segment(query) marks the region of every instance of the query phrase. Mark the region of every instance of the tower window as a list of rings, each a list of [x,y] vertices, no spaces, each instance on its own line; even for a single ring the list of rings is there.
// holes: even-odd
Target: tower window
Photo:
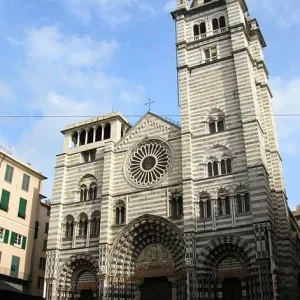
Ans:
[[[219,25],[218,18],[217,20],[216,18],[212,20],[213,29],[214,31],[219,29]]]
[[[221,32],[225,31],[224,28],[226,28],[226,23],[225,18],[226,17],[222,16],[217,19],[218,18],[214,18],[212,21],[212,25],[214,33],[219,33],[221,30]]]
[[[250,200],[250,196],[248,192],[243,192],[245,193],[239,192],[240,193],[236,194],[236,209],[237,213],[251,212]]]
[[[199,26],[198,25],[194,25],[193,28],[194,36],[198,36],[199,34]]]
[[[231,159],[229,158],[226,159],[222,159],[221,161],[214,160],[216,161],[208,162],[207,168],[208,172],[208,177],[214,177],[220,175],[232,174],[232,166]]]
[[[205,193],[201,195],[199,199],[199,207],[200,219],[211,218],[211,201],[209,195],[206,193]]]
[[[96,157],[96,149],[92,149],[94,150],[91,150],[83,152],[82,153],[83,162],[86,163],[94,161]]]
[[[171,216],[181,216],[183,213],[183,204],[182,197],[173,197],[171,200]]]
[[[225,129],[224,118],[225,117],[221,116],[216,119],[216,120],[211,117],[210,118],[208,122],[209,124],[209,132],[212,133],[223,132]]]
[[[126,206],[124,201],[122,200],[120,200],[116,203],[114,211],[115,213],[115,224],[117,225],[121,225],[126,223]]]
[[[214,46],[213,47],[205,49],[204,52],[205,58],[205,62],[209,62],[213,60],[216,60],[218,55],[217,54],[217,48],[218,47]]]
[[[206,34],[206,26],[205,22],[202,22],[200,25],[200,32],[201,36],[202,34]]]

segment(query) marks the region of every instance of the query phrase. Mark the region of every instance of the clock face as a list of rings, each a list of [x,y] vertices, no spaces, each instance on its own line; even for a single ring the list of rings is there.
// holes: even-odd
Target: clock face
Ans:
[[[162,180],[168,171],[171,163],[171,152],[168,144],[160,140],[156,139],[150,139],[139,144],[132,150],[127,159],[126,166],[124,169],[125,176],[133,185],[143,187],[148,187],[153,185],[157,183]]]

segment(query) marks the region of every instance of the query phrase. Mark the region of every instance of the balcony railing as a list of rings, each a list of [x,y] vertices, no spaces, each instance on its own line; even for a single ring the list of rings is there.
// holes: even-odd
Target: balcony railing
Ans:
[[[17,272],[14,270],[9,268],[1,267],[0,265],[0,275],[3,275],[11,277],[22,280],[26,281],[30,281],[31,279],[31,275],[26,273],[21,272]]]
[[[229,29],[226,27],[221,28],[216,30],[211,31],[195,36],[193,36],[190,40],[190,42],[195,41],[197,41],[207,37],[210,37],[217,34],[222,33],[227,31]]]

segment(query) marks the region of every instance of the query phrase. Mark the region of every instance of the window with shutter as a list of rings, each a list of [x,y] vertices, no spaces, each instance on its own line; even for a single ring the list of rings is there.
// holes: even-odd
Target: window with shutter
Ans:
[[[11,233],[10,245],[14,245],[15,238],[15,234],[16,233],[12,232]]]
[[[27,191],[29,190],[30,178],[30,176],[26,174],[23,174],[22,189],[22,190]]]
[[[4,232],[5,232],[4,228],[0,228],[0,241],[2,242],[4,239]]]
[[[9,206],[10,192],[5,190],[4,188],[2,191],[2,192],[0,204],[0,209],[5,210],[3,211],[8,211]]]
[[[14,256],[12,256],[11,266],[10,275],[10,276],[18,278],[19,270],[20,257]]]
[[[38,235],[39,226],[39,222],[37,220],[35,223],[35,230],[34,235],[34,239],[37,239]]]
[[[20,198],[18,213],[18,216],[24,219],[25,219],[26,215],[27,200],[26,200],[22,198]]]
[[[45,227],[45,233],[48,234],[49,228],[49,224],[50,223],[46,222]]]
[[[43,249],[41,249],[45,252],[47,249],[47,240],[44,240],[43,245]]]
[[[6,229],[5,228],[4,238],[3,242],[7,244],[8,244],[9,236],[10,231]]]
[[[23,236],[22,239],[22,249],[24,249],[24,251],[26,247],[27,237]]]
[[[9,183],[13,182],[12,181],[14,169],[12,166],[8,165],[6,167],[5,176],[4,180]]]

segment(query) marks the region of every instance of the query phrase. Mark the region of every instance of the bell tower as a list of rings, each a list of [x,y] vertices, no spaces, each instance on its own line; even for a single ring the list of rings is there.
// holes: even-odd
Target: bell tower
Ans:
[[[176,40],[179,99],[181,114],[182,165],[185,232],[189,234],[193,231],[196,242],[196,248],[200,249],[215,236],[238,236],[255,251],[255,267],[260,275],[260,286],[255,287],[260,299],[278,299],[278,291],[291,299],[297,299],[297,270],[292,267],[287,273],[285,265],[296,265],[294,258],[287,253],[293,248],[293,238],[289,226],[289,210],[286,196],[280,155],[272,107],[272,94],[268,84],[268,72],[264,59],[263,49],[266,44],[256,19],[249,16],[246,0],[177,0],[177,9],[171,13],[176,24]],[[194,254],[194,265],[196,269],[197,254]],[[293,286],[295,293],[289,287]]]

